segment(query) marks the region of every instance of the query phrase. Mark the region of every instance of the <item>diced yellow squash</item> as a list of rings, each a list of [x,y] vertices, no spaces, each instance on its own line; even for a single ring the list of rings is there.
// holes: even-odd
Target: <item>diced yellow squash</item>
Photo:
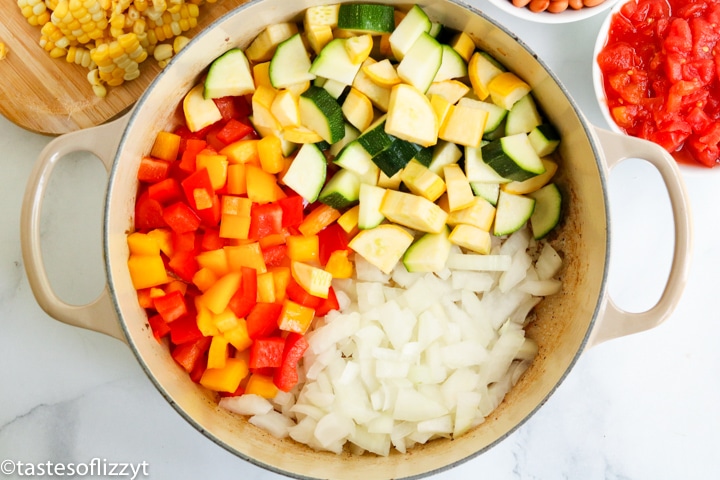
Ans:
[[[429,99],[426,95],[416,88],[408,84],[401,83],[392,87],[385,127],[386,132],[399,138],[427,147],[437,143],[438,135],[438,122]]]
[[[471,37],[465,32],[460,32],[454,36],[449,45],[467,62],[469,61],[475,49],[475,44]]]
[[[512,72],[502,72],[491,80],[488,85],[488,90],[493,103],[504,108],[509,111],[515,103],[519,99],[530,93],[531,89],[530,85],[525,82]]]
[[[381,213],[390,221],[418,231],[438,233],[445,226],[447,218],[447,213],[435,203],[423,197],[409,193],[392,190],[388,190],[383,199],[380,209]]]
[[[449,238],[452,243],[480,254],[486,254],[490,253],[492,238],[490,233],[488,232],[473,226],[465,224],[461,224],[456,226],[455,226],[450,234]]]
[[[251,101],[253,112],[252,120],[254,125],[265,127],[271,129],[278,130],[282,127],[271,111],[273,102],[277,93],[275,89],[261,85],[256,88]]]
[[[274,89],[270,80],[269,74],[269,70],[270,62],[266,61],[254,65],[252,69],[253,73],[253,77],[255,84],[256,88],[262,85],[262,86],[272,88]]]
[[[373,37],[369,34],[362,34],[364,35],[359,35],[348,38],[344,45],[352,64],[360,64],[368,58],[373,48]]]
[[[315,132],[301,125],[296,127],[291,127],[283,129],[283,138],[288,141],[296,144],[315,143],[319,142],[323,140],[321,136]]]
[[[401,258],[407,249],[412,243],[414,237],[406,230],[398,225],[386,224],[382,224],[372,229],[363,230],[356,235],[349,243],[349,247],[383,272],[389,274]]]
[[[351,87],[342,105],[342,111],[347,121],[360,131],[364,131],[369,127],[373,120],[374,114],[373,104],[367,96],[355,88]]]
[[[310,294],[322,298],[327,298],[332,281],[332,274],[321,269],[302,262],[292,261],[290,269],[292,278]]]
[[[446,190],[446,185],[442,178],[417,161],[412,160],[401,170],[401,180],[413,194],[421,196],[433,202],[439,198]]]
[[[455,164],[445,165],[443,169],[447,192],[449,211],[454,212],[468,207],[473,204],[475,197],[469,182],[462,169],[456,162]]]
[[[538,190],[547,184],[554,175],[558,168],[558,164],[549,158],[542,158],[541,160],[546,171],[543,173],[523,181],[513,181],[502,185],[501,188],[508,193],[519,194],[527,194]]]
[[[357,73],[353,81],[352,86],[362,93],[365,94],[376,108],[383,112],[387,112],[389,107],[391,88],[375,83],[363,70],[366,66],[376,62],[372,57],[368,57],[362,65],[360,69]]]
[[[317,54],[321,51],[323,47],[333,39],[333,31],[331,26],[327,25],[321,25],[313,24],[311,25],[306,25],[305,31],[308,42],[313,51]]]
[[[438,133],[438,137],[449,142],[476,148],[480,145],[485,127],[488,117],[488,112],[478,109],[462,105],[452,105],[448,114]]]
[[[438,121],[438,125],[442,125],[451,109],[452,104],[448,102],[444,96],[434,93],[429,95],[430,102],[434,112]]]
[[[388,177],[384,172],[380,171],[378,180],[377,182],[377,186],[388,189],[392,189],[397,190],[402,182],[401,176],[403,171],[398,172],[391,177]]]
[[[193,133],[222,119],[222,115],[213,99],[204,99],[204,85],[200,82],[188,92],[183,100],[183,110],[187,126]]]
[[[397,73],[397,71],[388,58],[383,59],[383,60],[375,62],[366,62],[362,68],[362,71],[369,76],[372,81],[381,86],[387,87],[391,87],[401,82],[401,80]]]
[[[270,110],[275,118],[283,128],[298,126],[300,123],[300,116],[297,97],[289,89],[285,89],[278,92],[271,104]]]
[[[479,52],[475,52],[471,57],[468,64],[468,75],[475,95],[481,100],[485,100],[489,95],[489,84],[492,79],[503,72],[486,57]]]
[[[443,197],[438,203],[443,209],[448,212],[447,225],[454,226],[464,224],[473,226],[489,232],[492,227],[496,209],[489,201],[481,197],[477,196],[471,205],[463,209],[450,212],[447,203],[447,197]]]
[[[331,5],[323,5],[308,7],[305,11],[304,22],[305,28],[309,25],[321,25],[328,26],[331,28],[335,28],[338,22],[339,4],[333,4]]]
[[[446,80],[438,82],[433,82],[426,93],[429,97],[434,94],[439,95],[446,99],[451,104],[455,104],[470,91],[470,87],[459,81],[454,79]]]
[[[340,216],[337,221],[338,225],[351,237],[358,233],[359,229],[358,224],[360,205],[356,205],[349,209]]]
[[[264,29],[253,41],[245,51],[245,53],[249,61],[254,63],[267,61],[271,59],[278,44],[287,39],[298,32],[297,24],[294,22],[279,23],[271,24]]]
[[[292,84],[285,87],[285,89],[291,92],[296,98],[300,96],[303,92],[309,89],[311,84],[309,80],[306,80],[301,82]]]

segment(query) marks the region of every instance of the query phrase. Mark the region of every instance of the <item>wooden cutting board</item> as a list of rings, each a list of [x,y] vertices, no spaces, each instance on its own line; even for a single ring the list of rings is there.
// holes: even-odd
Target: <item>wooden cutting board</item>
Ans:
[[[87,68],[67,63],[64,58],[54,59],[39,46],[40,28],[29,25],[13,1],[4,1],[2,20],[0,24],[0,42],[5,43],[9,51],[5,59],[0,60],[0,113],[19,126],[34,132],[51,135],[57,135],[101,124],[125,112],[138,99],[160,70],[155,60],[150,58],[141,65],[141,77],[117,87],[108,87],[108,95],[102,99],[95,96],[87,79]],[[191,37],[215,20],[248,0],[220,0],[216,3],[202,5],[197,27],[183,34]]]

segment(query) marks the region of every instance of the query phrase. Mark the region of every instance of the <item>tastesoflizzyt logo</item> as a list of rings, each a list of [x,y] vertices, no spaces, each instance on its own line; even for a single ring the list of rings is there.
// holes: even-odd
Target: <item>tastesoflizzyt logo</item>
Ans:
[[[132,480],[149,476],[149,464],[145,461],[137,463],[123,462],[115,462],[99,458],[94,458],[87,462],[55,462],[51,461],[39,462],[28,462],[6,459],[0,462],[0,474],[5,476],[26,477],[51,477],[120,477]]]

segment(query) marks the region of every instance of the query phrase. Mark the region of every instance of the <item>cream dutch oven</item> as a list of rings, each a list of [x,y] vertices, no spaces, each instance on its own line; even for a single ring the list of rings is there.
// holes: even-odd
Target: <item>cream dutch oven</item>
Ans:
[[[517,38],[476,9],[456,0],[426,0],[422,5],[431,17],[449,26],[469,33],[480,47],[488,51],[531,85],[538,102],[561,134],[562,177],[557,180],[564,190],[566,209],[564,223],[553,245],[564,254],[563,291],[544,300],[537,308],[537,319],[527,330],[540,346],[535,362],[486,421],[458,439],[434,440],[402,454],[395,452],[386,457],[318,452],[288,439],[280,440],[249,424],[245,419],[218,408],[216,400],[179,370],[165,347],[157,342],[148,327],[145,312],[139,307],[127,268],[128,249],[125,236],[133,224],[137,167],[144,153],[150,150],[156,131],[174,124],[183,95],[196,83],[210,61],[233,46],[246,47],[265,25],[296,18],[308,6],[336,1],[308,0],[259,0],[242,5],[199,34],[156,79],[131,112],[113,123],[56,138],[41,154],[28,185],[22,213],[22,246],[27,275],[38,302],[48,314],[66,323],[102,332],[126,342],[152,381],[171,406],[208,438],[240,457],[269,470],[299,478],[401,478],[427,475],[453,466],[483,452],[504,439],[544,404],[586,348],[612,338],[650,329],[668,318],[679,300],[688,274],[691,233],[688,200],[676,163],[663,150],[650,143],[598,129],[589,124],[552,72]],[[646,158],[660,173],[668,192],[674,218],[675,243],[671,271],[662,296],[652,308],[642,313],[629,313],[618,308],[609,296],[606,285],[610,252],[610,234],[607,181],[609,170],[626,158]],[[40,218],[43,196],[54,166],[65,155],[73,151],[91,151],[103,161],[110,175],[104,209],[103,238],[107,286],[91,305],[69,306],[54,294],[44,268],[40,247]]]

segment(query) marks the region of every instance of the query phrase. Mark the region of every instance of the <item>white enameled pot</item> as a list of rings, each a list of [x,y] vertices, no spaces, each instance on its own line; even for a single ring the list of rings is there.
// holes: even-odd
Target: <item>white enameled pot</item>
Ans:
[[[199,80],[210,61],[231,47],[245,47],[267,24],[299,18],[300,11],[327,0],[257,0],[240,6],[202,32],[161,73],[129,114],[112,123],[56,138],[42,152],[28,184],[22,215],[22,247],[27,274],[38,303],[52,316],[64,322],[109,334],[127,343],[144,370],[173,408],[212,441],[250,462],[279,473],[300,478],[394,479],[427,475],[451,467],[483,452],[505,438],[539,409],[568,374],[584,350],[605,340],[646,330],[667,320],[679,300],[688,274],[692,235],[688,198],[676,164],[662,149],[648,142],[598,129],[589,124],[561,84],[524,43],[479,11],[457,0],[426,0],[422,5],[434,19],[471,35],[478,44],[530,83],[541,108],[561,133],[562,174],[557,178],[565,199],[564,220],[552,243],[564,256],[563,291],[546,299],[536,309],[536,319],[527,330],[540,346],[538,357],[498,408],[485,422],[459,438],[434,440],[403,454],[395,452],[386,457],[318,452],[288,439],[277,439],[248,423],[245,419],[218,408],[215,397],[196,384],[174,362],[165,347],[154,339],[140,306],[127,269],[128,249],[125,235],[132,229],[139,160],[149,151],[157,131],[177,124],[180,113],[178,108],[185,93]],[[665,289],[657,303],[645,312],[631,313],[619,309],[609,296],[606,284],[610,252],[610,234],[607,180],[610,169],[626,158],[646,158],[659,172],[668,192],[674,219],[675,242],[671,269]],[[99,298],[87,306],[67,305],[53,292],[43,265],[40,244],[40,219],[43,195],[55,165],[70,151],[92,151],[103,161],[109,173],[104,210],[103,236],[107,286]]]

